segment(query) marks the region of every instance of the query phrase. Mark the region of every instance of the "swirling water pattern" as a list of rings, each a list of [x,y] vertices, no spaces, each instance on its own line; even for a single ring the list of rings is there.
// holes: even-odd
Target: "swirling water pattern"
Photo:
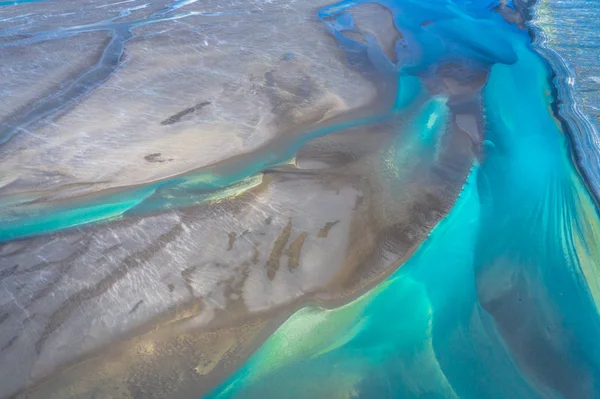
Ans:
[[[240,370],[208,397],[215,398],[316,398],[447,397],[484,398],[591,398],[600,396],[600,320],[598,311],[600,303],[600,224],[595,204],[570,159],[568,140],[559,121],[553,116],[554,99],[549,66],[536,52],[527,31],[511,26],[478,2],[456,1],[422,2],[405,0],[379,2],[393,13],[395,23],[409,44],[408,62],[395,70],[400,92],[413,84],[408,77],[444,58],[466,57],[474,63],[490,65],[489,77],[482,94],[486,121],[483,159],[475,166],[454,208],[404,266],[383,283],[346,306],[335,309],[315,307],[303,308],[286,321]],[[349,40],[342,32],[353,29],[352,17],[346,11],[360,2],[343,2],[322,10],[320,14],[344,47],[363,47],[380,60],[376,44],[366,37],[366,45]]]

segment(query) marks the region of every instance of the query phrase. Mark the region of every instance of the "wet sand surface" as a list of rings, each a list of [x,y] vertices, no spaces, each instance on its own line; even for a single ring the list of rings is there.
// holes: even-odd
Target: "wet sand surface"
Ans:
[[[317,19],[315,10],[327,2],[169,3],[131,1],[114,5],[91,1],[65,6],[63,15],[54,15],[51,1],[3,8],[2,64],[17,66],[39,57],[41,66],[16,72],[3,66],[0,72],[12,84],[4,88],[10,100],[1,109],[0,215],[7,231],[26,220],[39,220],[81,206],[161,184],[142,204],[64,229],[52,227],[53,219],[40,224],[38,232],[4,240],[0,248],[0,397],[47,398],[199,398],[234,371],[294,311],[312,302],[337,307],[374,286],[401,265],[453,206],[474,161],[480,157],[483,121],[479,91],[487,76],[484,68],[453,61],[419,73],[433,101],[417,98],[415,107],[378,119],[395,93],[388,79],[375,72],[361,56],[347,57]],[[355,8],[357,27],[373,36],[390,55],[399,37],[385,8],[367,5]],[[424,140],[416,122],[429,107],[428,135]],[[374,117],[366,123],[352,124],[343,121]],[[230,176],[226,184],[210,180]],[[33,79],[44,83],[27,87]]]

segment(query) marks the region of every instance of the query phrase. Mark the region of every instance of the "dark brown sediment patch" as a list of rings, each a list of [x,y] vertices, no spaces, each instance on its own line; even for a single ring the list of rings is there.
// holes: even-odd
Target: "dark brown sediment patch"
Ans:
[[[161,162],[163,161],[156,159],[159,158],[161,155],[161,153],[153,153],[148,155],[147,154],[144,158],[146,161],[151,162]]]
[[[230,232],[228,235],[228,250],[231,250],[237,238],[237,234],[234,232]]]
[[[251,260],[252,264],[257,264],[259,261],[260,253],[256,244],[253,248],[253,255]]]
[[[147,162],[154,163],[160,163],[172,161],[174,160],[172,158],[166,159],[161,159],[162,153],[153,153],[148,155],[147,154],[144,158]]]
[[[281,233],[274,243],[269,259],[267,263],[267,275],[270,280],[273,280],[280,266],[280,259],[283,253],[283,251],[291,235],[292,223],[291,219],[289,219],[288,223],[283,229]]]
[[[333,222],[327,222],[325,226],[319,230],[317,236],[321,238],[326,238],[328,235],[332,227],[339,223],[339,220],[337,220]]]
[[[299,235],[298,235],[290,245],[287,251],[288,259],[288,270],[292,271],[298,268],[300,264],[300,257],[303,246],[307,236],[307,232],[303,232]]]

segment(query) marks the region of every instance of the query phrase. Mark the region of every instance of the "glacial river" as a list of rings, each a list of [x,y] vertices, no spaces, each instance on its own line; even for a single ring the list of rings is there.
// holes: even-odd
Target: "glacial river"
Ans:
[[[321,89],[299,76],[300,51],[288,52],[282,37],[278,68],[264,73],[265,98],[272,102],[277,134],[250,145],[244,135],[244,148],[200,165],[187,162],[168,170],[168,151],[154,152],[144,159],[163,168],[145,176],[143,169],[128,176],[126,163],[104,184],[95,170],[84,183],[66,176],[76,175],[77,165],[34,173],[26,170],[13,180],[5,178],[0,199],[0,237],[7,257],[0,274],[5,283],[0,323],[9,323],[2,352],[13,351],[11,359],[26,358],[31,379],[14,384],[5,394],[29,389],[40,397],[49,397],[79,378],[70,366],[118,338],[129,336],[174,306],[205,300],[194,328],[221,329],[220,318],[234,325],[288,305],[225,366],[209,366],[210,379],[187,383],[185,392],[171,397],[244,398],[600,398],[600,215],[596,200],[582,175],[591,174],[596,153],[586,156],[579,143],[594,130],[573,131],[577,114],[558,102],[576,98],[555,79],[557,67],[540,46],[542,31],[530,24],[537,12],[534,5],[478,0],[383,0],[342,2],[304,11],[284,8],[289,22],[314,12],[315,24],[355,76],[353,92],[344,92],[331,67]],[[73,134],[69,126],[84,130],[90,110],[79,111],[80,103],[103,96],[98,91],[119,79],[128,43],[153,24],[185,24],[188,18],[250,18],[262,8],[221,11],[185,10],[192,2],[179,1],[142,18],[127,19],[145,6],[123,8],[115,18],[62,28],[50,28],[25,35],[5,30],[3,47],[28,46],[101,31],[111,34],[98,60],[51,95],[7,113],[0,135],[0,143],[44,165],[61,146],[57,145],[27,151],[28,140],[56,140],[52,133]],[[161,120],[162,129],[220,104],[211,98]],[[381,30],[359,11],[368,6],[390,19],[391,28]],[[86,378],[71,394],[98,390],[93,361]],[[300,79],[290,104],[281,93],[290,79]],[[90,269],[93,282],[86,281],[80,265],[104,265],[107,271]],[[268,230],[275,216],[280,236],[256,228],[258,217]],[[56,257],[35,265],[31,259],[43,257],[47,248],[55,248]],[[318,116],[297,116],[306,103],[314,104]],[[69,354],[68,345],[80,325],[84,334]],[[33,276],[43,284],[22,295],[23,288]],[[31,331],[36,353],[27,349],[23,331]],[[222,286],[235,285],[241,269],[245,275],[234,295]],[[224,271],[222,263],[243,261],[241,268]],[[84,255],[73,255],[78,241],[92,243],[82,249]],[[246,279],[253,267],[264,266],[259,277]],[[55,304],[40,303],[42,297],[62,298]],[[271,255],[259,259],[259,249],[268,246]],[[370,93],[371,100],[353,103],[363,93]],[[161,374],[160,352],[152,372]],[[124,251],[120,258],[109,254],[115,246]],[[230,230],[228,244],[216,240]],[[587,168],[580,174],[576,155]],[[189,217],[196,207],[209,210]],[[151,40],[163,32],[145,32]],[[172,267],[179,280],[169,280]],[[374,268],[363,276],[365,263]]]

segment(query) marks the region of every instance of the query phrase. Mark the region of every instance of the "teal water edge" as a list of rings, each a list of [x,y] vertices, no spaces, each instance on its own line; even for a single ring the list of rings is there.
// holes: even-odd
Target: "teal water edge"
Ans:
[[[485,118],[485,136],[482,159],[475,164],[461,195],[449,215],[439,223],[415,254],[392,276],[352,302],[338,308],[306,307],[297,312],[278,328],[238,371],[214,390],[207,398],[589,398],[600,397],[600,261],[600,222],[595,203],[572,163],[568,138],[553,113],[555,102],[550,65],[534,50],[529,32],[508,22],[497,11],[509,16],[513,9],[509,2],[502,7],[474,1],[379,1],[393,14],[395,26],[403,33],[396,46],[397,60],[386,59],[372,37],[352,41],[346,33],[356,30],[349,10],[362,2],[342,2],[322,9],[319,15],[338,42],[350,52],[365,51],[380,73],[397,77],[399,97],[393,109],[412,107],[420,96],[405,94],[418,92],[421,73],[441,63],[457,61],[488,70],[488,78],[481,92]],[[443,99],[432,95],[432,99],[419,105],[420,113],[411,126],[422,130],[421,141],[427,142],[433,122],[444,119]]]
[[[4,1],[0,2],[0,6],[9,6],[23,4],[30,3],[34,3],[39,2],[46,1],[48,0],[14,0],[12,1]]]
[[[198,170],[149,184],[110,190],[78,198],[50,203],[28,200],[22,193],[15,197],[3,197],[0,212],[0,242],[57,231],[80,226],[147,214],[154,212],[180,208],[234,195],[261,183],[261,172],[289,161],[298,149],[312,139],[344,129],[376,123],[389,118],[391,116],[374,116],[306,132],[298,137],[293,137],[278,145],[276,149],[267,146],[240,159],[209,166]]]

